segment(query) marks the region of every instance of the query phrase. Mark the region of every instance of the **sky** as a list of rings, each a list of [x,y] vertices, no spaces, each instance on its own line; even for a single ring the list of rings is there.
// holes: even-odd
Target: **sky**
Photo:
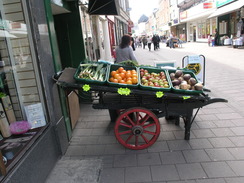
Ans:
[[[131,8],[130,15],[131,19],[134,23],[138,21],[142,14],[143,15],[150,16],[152,13],[154,8],[157,8],[159,0],[129,0],[129,7]]]

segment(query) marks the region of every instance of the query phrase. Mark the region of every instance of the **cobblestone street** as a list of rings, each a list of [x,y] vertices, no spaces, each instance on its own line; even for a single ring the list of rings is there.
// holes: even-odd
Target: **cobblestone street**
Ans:
[[[189,141],[184,140],[184,124],[182,119],[177,127],[173,121],[168,121],[164,118],[160,118],[161,133],[156,143],[151,146],[147,149],[134,151],[125,148],[116,141],[113,130],[114,123],[110,123],[109,110],[96,110],[92,108],[91,104],[81,104],[81,116],[74,130],[70,145],[66,153],[59,161],[53,171],[48,178],[47,183],[69,182],[90,183],[153,183],[244,183],[244,88],[243,84],[244,80],[242,75],[244,70],[244,49],[235,49],[229,46],[215,47],[208,47],[207,43],[186,43],[180,48],[171,49],[167,47],[162,42],[160,50],[152,51],[148,51],[147,49],[137,48],[135,54],[140,64],[148,64],[153,65],[153,61],[176,61],[176,66],[181,67],[182,57],[189,55],[204,55],[206,59],[206,87],[212,91],[208,94],[212,97],[228,99],[228,103],[216,103],[208,105],[201,109],[196,117],[191,129],[191,137]],[[69,164],[72,160],[84,167],[81,170],[76,167],[72,168]],[[69,166],[69,172],[66,170]]]

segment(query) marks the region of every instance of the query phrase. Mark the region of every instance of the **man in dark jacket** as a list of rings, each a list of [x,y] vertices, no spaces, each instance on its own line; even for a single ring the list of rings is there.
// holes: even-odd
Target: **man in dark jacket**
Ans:
[[[215,45],[217,45],[218,47],[219,43],[219,34],[217,29],[215,29],[215,35],[214,39],[215,41]]]
[[[154,51],[157,50],[158,44],[158,40],[156,36],[157,35],[153,35],[152,40],[154,47]]]
[[[132,33],[129,33],[127,34],[131,36],[131,40],[132,40],[131,46],[134,52],[135,50],[134,38],[132,37]]]

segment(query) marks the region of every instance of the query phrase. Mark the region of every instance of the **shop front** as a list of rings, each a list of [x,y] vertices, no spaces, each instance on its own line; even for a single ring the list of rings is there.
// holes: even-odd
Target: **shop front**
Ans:
[[[219,35],[218,39],[219,45],[230,45],[234,43],[235,45],[235,40],[237,40],[239,46],[243,46],[243,36],[244,32],[243,31],[243,27],[244,15],[242,15],[243,8],[244,6],[244,2],[240,0],[235,1],[231,0],[227,1],[217,1],[217,8],[216,12],[215,12],[208,17],[212,18],[216,18],[218,23],[216,27],[219,31]]]
[[[195,6],[180,13],[180,23],[186,23],[185,30],[186,41],[193,42],[207,42],[207,38],[209,34],[212,34],[215,29],[216,25],[216,18],[209,19],[208,17],[215,11],[215,6],[213,2],[205,3],[204,2]],[[183,31],[183,26],[182,28],[182,33]]]
[[[72,133],[73,126],[71,123],[67,93],[58,88],[52,78],[55,73],[68,66],[77,67],[81,60],[85,59],[84,43],[81,35],[81,29],[79,16],[78,1],[67,2],[65,1],[57,1],[43,0],[35,1],[20,0],[10,1],[4,0],[0,2],[0,99],[0,130],[1,134],[0,139],[0,182],[45,182],[45,180],[59,158],[66,152]]]
[[[182,23],[184,24],[180,24],[176,26],[176,30],[178,38],[182,41],[186,41],[186,23]]]
[[[1,181],[7,180],[11,178],[11,182],[30,182],[30,180],[45,180],[48,171],[50,171],[57,159],[60,152],[53,129],[56,124],[60,122],[60,128],[65,129],[63,116],[59,108],[55,108],[54,103],[60,106],[58,90],[48,81],[51,73],[54,73],[54,64],[47,64],[52,62],[51,49],[49,41],[47,25],[44,18],[42,24],[37,24],[33,27],[28,9],[30,5],[25,1],[19,1],[17,0],[13,2],[3,1],[0,2],[0,9],[1,13],[0,26],[1,31],[0,44],[1,66],[0,70],[1,74],[1,98],[0,109],[1,115],[0,124],[1,135],[0,148],[3,161],[0,161],[1,165]],[[36,34],[32,30],[36,27],[38,31],[39,41],[35,38]],[[28,177],[25,175],[29,170]],[[42,172],[41,169],[47,169]],[[65,131],[64,136],[67,136]]]

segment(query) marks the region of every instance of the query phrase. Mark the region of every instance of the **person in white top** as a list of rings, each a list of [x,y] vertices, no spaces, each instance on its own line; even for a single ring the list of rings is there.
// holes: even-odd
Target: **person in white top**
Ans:
[[[150,36],[147,37],[147,42],[149,50],[150,52],[151,50],[152,37]]]

